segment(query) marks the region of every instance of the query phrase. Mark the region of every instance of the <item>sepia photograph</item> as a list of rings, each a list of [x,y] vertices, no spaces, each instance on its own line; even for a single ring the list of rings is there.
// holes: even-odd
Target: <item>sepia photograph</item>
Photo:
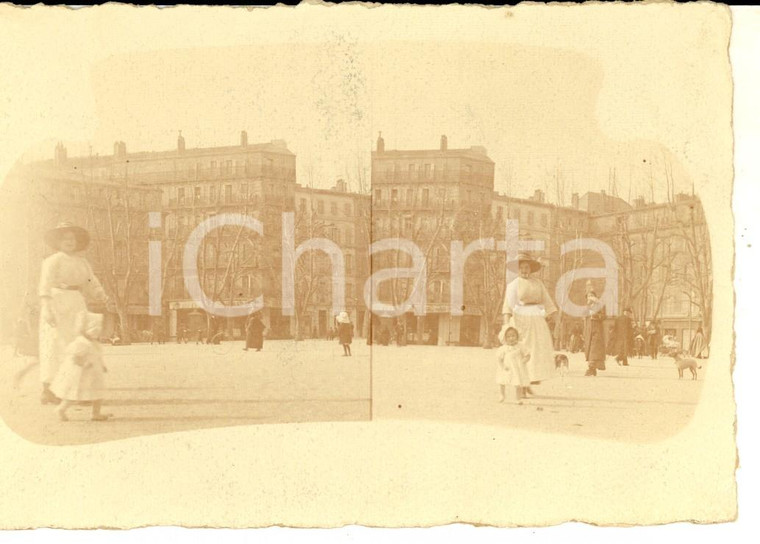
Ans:
[[[163,25],[213,15],[211,37],[230,24],[230,39],[129,40],[121,31],[79,41],[81,66],[62,79],[64,58],[52,52],[34,127],[3,153],[0,193],[0,417],[15,441],[67,455],[91,447],[141,451],[190,440],[215,442],[204,455],[221,460],[221,444],[281,444],[294,435],[314,458],[323,453],[303,432],[346,452],[345,476],[373,473],[393,441],[411,446],[397,461],[445,471],[445,438],[413,462],[414,433],[474,433],[464,449],[492,439],[487,455],[509,454],[507,477],[524,485],[529,473],[552,473],[570,489],[574,477],[550,460],[554,446],[605,479],[604,462],[576,452],[609,451],[655,470],[631,498],[629,513],[566,503],[546,512],[529,505],[465,520],[500,525],[543,525],[574,519],[627,524],[687,519],[727,520],[733,511],[733,360],[731,80],[727,52],[731,16],[714,4],[694,6],[578,6],[559,11],[542,5],[487,10],[474,7],[375,9],[311,5],[265,10],[135,10],[117,5],[68,14],[37,7],[27,15],[1,10],[14,27],[32,33],[54,15],[65,23],[54,32],[63,37],[145,21],[144,39]],[[719,446],[694,463],[718,463],[714,509],[701,510],[688,502],[654,515],[643,503],[671,462],[708,432]],[[447,521],[449,510],[429,514],[357,518],[389,526]],[[460,16],[469,15],[460,37],[446,40],[440,32]],[[219,518],[220,526],[257,526],[264,518]],[[350,433],[370,447],[329,438],[333,432]],[[170,519],[156,512],[118,525]],[[180,524],[199,525],[209,518],[185,513]],[[470,469],[499,470],[483,457]],[[294,518],[269,513],[269,520],[285,524]],[[90,46],[108,42],[101,54]],[[86,528],[85,517],[69,523]]]

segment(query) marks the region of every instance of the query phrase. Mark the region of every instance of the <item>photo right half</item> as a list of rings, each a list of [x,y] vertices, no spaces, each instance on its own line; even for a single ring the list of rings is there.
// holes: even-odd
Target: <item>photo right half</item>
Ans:
[[[446,421],[641,443],[664,440],[679,433],[693,420],[708,376],[730,379],[731,337],[719,332],[721,349],[715,350],[713,240],[721,240],[721,265],[729,265],[731,172],[723,158],[731,143],[705,129],[726,124],[731,110],[710,107],[706,95],[730,103],[730,91],[706,69],[719,58],[707,59],[697,70],[687,56],[660,57],[653,65],[646,49],[565,49],[509,44],[470,44],[466,50],[445,44],[416,43],[383,47],[382,54],[370,55],[374,139],[367,185],[370,196],[368,270],[363,296],[369,309],[363,333],[372,348],[373,419]],[[730,287],[719,294],[731,305]]]

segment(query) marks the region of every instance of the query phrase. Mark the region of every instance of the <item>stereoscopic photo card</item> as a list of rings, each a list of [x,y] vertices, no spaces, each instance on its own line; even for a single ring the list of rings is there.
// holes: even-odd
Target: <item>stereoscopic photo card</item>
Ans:
[[[242,527],[427,526],[457,522],[501,526],[546,526],[573,520],[603,525],[651,525],[677,521],[726,522],[736,517],[733,369],[733,282],[731,12],[723,5],[697,3],[480,6],[342,5],[308,4],[264,8],[103,6],[78,9],[0,6],[0,179],[0,484],[0,527]]]

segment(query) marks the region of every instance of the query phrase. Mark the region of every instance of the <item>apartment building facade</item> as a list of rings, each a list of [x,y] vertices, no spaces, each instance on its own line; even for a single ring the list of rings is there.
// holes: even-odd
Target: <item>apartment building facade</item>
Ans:
[[[542,242],[544,249],[535,253],[545,265],[539,275],[553,294],[559,278],[575,268],[600,265],[599,256],[589,251],[562,251],[566,243],[586,237],[598,238],[613,248],[627,274],[620,277],[621,305],[632,305],[642,321],[656,314],[665,330],[687,344],[700,320],[699,294],[682,286],[695,283],[688,275],[688,245],[703,247],[703,240],[689,240],[683,228],[688,224],[706,230],[698,199],[681,195],[671,204],[652,204],[637,200],[633,205],[604,192],[573,195],[570,207],[549,203],[541,189],[526,199],[494,192],[494,164],[483,147],[450,148],[444,135],[437,149],[389,150],[380,136],[371,157],[370,195],[351,192],[345,180],[338,180],[330,190],[303,186],[296,183],[296,157],[282,140],[250,145],[244,131],[237,145],[189,149],[180,133],[175,149],[169,151],[128,153],[124,142],[115,142],[113,155],[69,158],[63,145],[56,148],[54,159],[19,166],[4,184],[4,206],[19,217],[3,225],[20,247],[5,248],[5,252],[24,256],[24,275],[12,274],[19,286],[4,286],[10,300],[33,285],[46,249],[41,244],[43,231],[64,218],[87,226],[101,242],[92,244],[87,256],[116,289],[129,289],[125,311],[129,328],[149,331],[159,322],[169,335],[207,333],[212,320],[187,293],[183,271],[185,241],[200,224],[222,214],[238,214],[261,220],[264,236],[234,225],[210,230],[197,256],[199,281],[208,297],[234,306],[263,296],[265,319],[272,337],[327,337],[334,323],[332,263],[324,251],[305,251],[294,263],[294,308],[283,308],[283,259],[309,239],[324,239],[339,247],[345,268],[343,309],[349,312],[359,335],[390,329],[404,334],[404,341],[443,345],[478,345],[493,335],[498,326],[505,274],[500,242],[505,241],[507,220],[517,221],[519,239]],[[402,250],[369,254],[370,243],[389,238],[410,239],[424,256],[426,272],[424,311],[393,317],[378,311],[370,320],[364,289],[370,275],[387,268],[410,267],[412,258]],[[161,242],[161,317],[148,315],[147,246],[149,240]],[[460,242],[463,249],[476,240],[493,238],[494,246],[470,251],[462,266],[461,297],[452,291],[451,244]],[[107,228],[109,215],[130,224],[129,254],[130,286],[107,270],[126,270],[105,254],[116,255],[124,263],[127,242]],[[408,277],[381,282],[377,300],[394,305],[408,298],[415,286]],[[212,326],[236,338],[243,334],[245,317],[215,320]],[[563,340],[583,321],[566,315],[555,333]],[[576,281],[568,296],[575,304],[583,304],[585,281]],[[292,248],[283,247],[283,221],[292,221]],[[647,262],[642,250],[650,237],[660,253]],[[148,212],[160,213],[160,225],[149,227]]]

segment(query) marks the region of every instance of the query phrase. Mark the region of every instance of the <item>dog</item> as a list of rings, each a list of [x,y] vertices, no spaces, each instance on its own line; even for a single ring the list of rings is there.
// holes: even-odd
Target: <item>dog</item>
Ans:
[[[684,352],[680,351],[676,351],[673,355],[675,365],[677,366],[679,377],[679,379],[683,378],[683,374],[685,369],[689,369],[692,375],[692,380],[697,380],[697,369],[703,368],[699,365],[697,365],[696,359],[688,358],[684,358]]]
[[[555,368],[560,371],[560,375],[564,377],[569,369],[569,364],[568,357],[564,354],[555,354]]]

